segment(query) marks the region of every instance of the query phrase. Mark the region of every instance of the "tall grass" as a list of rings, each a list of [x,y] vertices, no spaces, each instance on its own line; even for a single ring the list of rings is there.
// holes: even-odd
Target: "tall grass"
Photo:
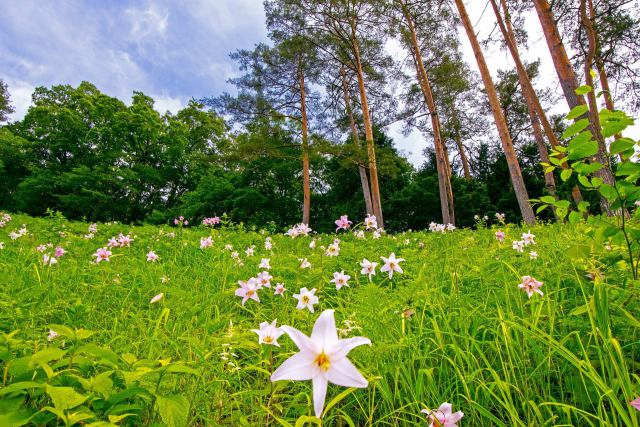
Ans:
[[[196,371],[155,380],[160,391],[185,395],[189,403],[188,425],[313,425],[310,382],[269,382],[269,373],[296,350],[287,337],[280,338],[281,348],[260,348],[252,331],[262,321],[277,320],[308,333],[320,310],[334,307],[339,329],[348,318],[356,327],[348,334],[368,336],[374,345],[353,350],[351,358],[370,381],[369,388],[355,390],[330,386],[323,426],[426,426],[422,408],[434,409],[446,400],[465,413],[461,426],[639,426],[638,412],[628,403],[640,394],[640,314],[637,287],[616,264],[624,255],[622,248],[605,249],[594,245],[579,226],[535,226],[537,261],[514,251],[509,244],[523,233],[518,227],[508,226],[506,243],[499,245],[490,229],[439,234],[421,232],[359,240],[348,234],[338,236],[342,241],[339,257],[323,256],[320,246],[329,244],[336,236],[319,235],[316,250],[308,248],[310,238],[291,239],[281,235],[272,236],[275,247],[272,252],[264,250],[265,235],[251,231],[214,230],[214,248],[200,250],[199,239],[212,233],[201,228],[181,229],[144,226],[100,225],[95,239],[83,239],[88,224],[16,216],[3,232],[25,223],[31,234],[15,241],[3,238],[6,248],[0,252],[0,331],[25,341],[20,354],[29,354],[46,347],[64,347],[69,343],[45,340],[50,324],[95,331],[87,341],[113,349],[121,358],[180,361]],[[283,281],[288,290],[283,298],[261,290],[261,304],[249,300],[244,307],[233,294],[237,281],[257,274],[260,257],[270,258],[275,281]],[[392,252],[406,259],[403,273],[390,280],[379,273],[370,282],[359,274],[361,258],[377,261]],[[136,234],[132,247],[115,250],[111,262],[92,265],[91,254],[120,232]],[[320,301],[315,314],[296,310],[293,295],[303,286],[319,288]],[[63,245],[69,252],[54,267],[43,267],[36,245],[49,242]],[[124,425],[150,425],[164,420],[156,404],[118,423]],[[544,297],[528,296],[516,287],[525,274],[544,282]],[[352,276],[350,287],[337,291],[329,282],[333,272],[343,270]],[[238,266],[224,247],[228,243],[241,253],[244,266]],[[162,259],[157,263],[146,263],[145,253],[152,248]],[[25,403],[39,409],[49,403],[45,397]],[[309,258],[313,269],[300,270],[298,258]],[[256,244],[256,257],[245,257],[243,250]],[[166,297],[157,304],[148,304],[151,298],[162,291]],[[3,386],[13,383],[9,374]],[[0,361],[2,372],[8,362]]]

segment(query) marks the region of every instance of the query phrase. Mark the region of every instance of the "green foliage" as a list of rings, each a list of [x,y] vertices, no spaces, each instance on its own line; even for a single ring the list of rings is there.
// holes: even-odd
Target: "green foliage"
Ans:
[[[567,147],[558,147],[552,154],[551,164],[558,166],[565,163],[569,166],[561,172],[561,179],[566,182],[573,174],[584,189],[598,194],[615,212],[614,216],[598,215],[588,216],[587,221],[591,226],[588,234],[601,244],[612,242],[623,242],[627,251],[628,267],[633,277],[638,278],[640,258],[640,211],[636,203],[640,203],[640,187],[638,183],[640,176],[640,165],[634,160],[635,152],[638,142],[620,135],[628,126],[634,125],[634,120],[622,111],[612,111],[605,109],[597,112],[603,138],[616,138],[608,144],[603,163],[596,160],[600,145],[593,137],[589,119],[579,119],[565,130],[562,137],[569,140]],[[582,203],[572,210],[569,201],[543,197],[534,201],[540,203],[539,211],[549,206],[554,206],[561,219],[567,217],[572,224],[582,221],[584,215],[588,215],[588,205]],[[594,174],[604,168],[615,168],[616,181],[612,184],[605,183]],[[575,119],[590,111],[585,104],[575,108],[567,115],[567,119]],[[588,86],[581,86],[575,93],[585,94],[594,90]]]

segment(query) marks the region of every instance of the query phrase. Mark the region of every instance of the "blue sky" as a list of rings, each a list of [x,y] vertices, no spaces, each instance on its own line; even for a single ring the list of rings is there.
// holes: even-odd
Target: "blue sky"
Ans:
[[[62,83],[76,85],[83,80],[92,81],[100,90],[127,101],[134,90],[140,90],[157,99],[157,107],[173,110],[184,104],[191,98],[220,93],[227,88],[225,81],[234,74],[234,66],[227,55],[236,48],[249,48],[266,37],[262,4],[260,0],[116,1],[84,0],[0,0],[0,77],[7,82],[17,109],[15,117],[21,117],[28,106],[31,91],[37,86],[48,86]]]

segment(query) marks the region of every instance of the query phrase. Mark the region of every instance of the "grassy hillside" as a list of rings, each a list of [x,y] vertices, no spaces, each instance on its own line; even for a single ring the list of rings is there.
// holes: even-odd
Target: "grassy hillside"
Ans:
[[[280,346],[258,345],[258,324],[277,319],[277,325],[290,325],[308,335],[322,310],[333,309],[340,337],[365,336],[373,343],[355,348],[347,355],[370,383],[360,390],[329,384],[322,426],[422,426],[430,424],[422,409],[436,410],[443,401],[464,412],[462,426],[639,426],[639,412],[628,403],[640,395],[640,308],[637,285],[627,280],[622,249],[593,243],[579,226],[545,225],[530,229],[536,240],[521,253],[511,247],[525,230],[501,223],[477,231],[417,232],[360,239],[352,233],[291,237],[245,230],[99,224],[91,235],[88,224],[15,215],[0,231],[0,349],[0,425],[114,425],[289,426],[319,423],[314,417],[311,381],[269,381],[270,374],[298,349],[286,333],[278,339]],[[272,287],[258,290],[260,302],[235,296],[239,281],[254,277],[268,270]],[[113,247],[108,261],[96,262],[95,252],[121,233],[133,239],[129,247]],[[315,288],[319,301],[313,311],[296,309],[296,295],[302,287]],[[391,253],[405,260],[392,278],[379,270]],[[529,275],[544,284],[531,298],[517,286]],[[379,263],[371,280],[360,272],[363,258]],[[44,264],[43,255],[53,256],[57,245],[67,251],[52,265]],[[342,271],[352,277],[337,291],[332,275]],[[326,249],[339,238],[339,255],[327,256]],[[8,234],[25,224],[27,232],[13,241]],[[275,283],[284,283],[284,295],[274,295]],[[212,235],[211,246],[201,248],[201,239]],[[494,235],[499,229],[507,234],[503,244]],[[268,259],[271,269],[259,268],[262,258]],[[147,261],[149,250],[158,255],[158,261]],[[305,258],[311,268],[299,268]],[[268,237],[274,247],[264,248]]]

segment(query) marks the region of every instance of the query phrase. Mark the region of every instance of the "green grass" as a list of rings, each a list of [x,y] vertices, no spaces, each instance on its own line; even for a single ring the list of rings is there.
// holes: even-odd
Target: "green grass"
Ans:
[[[369,381],[369,388],[352,390],[330,384],[322,424],[328,426],[428,426],[420,410],[449,402],[465,413],[461,426],[640,426],[639,412],[628,404],[640,394],[640,308],[637,284],[629,280],[622,247],[610,250],[594,245],[580,226],[546,225],[533,228],[537,244],[519,255],[510,246],[524,231],[514,226],[501,227],[508,234],[503,245],[494,240],[495,229],[461,230],[445,234],[417,232],[359,240],[350,234],[340,234],[340,256],[325,257],[320,246],[330,244],[336,235],[317,235],[318,247],[309,249],[310,237],[290,238],[281,234],[272,235],[273,251],[264,250],[265,234],[250,231],[99,224],[94,239],[84,239],[89,224],[16,216],[0,233],[6,247],[0,251],[0,362],[1,373],[0,408],[0,425],[27,423],[39,425],[172,425],[227,426],[301,425],[313,415],[310,381],[269,383],[269,373],[297,349],[286,335],[279,338],[282,348],[259,346],[254,330],[261,321],[277,320],[308,333],[321,310],[334,308],[339,329],[347,319],[357,327],[348,334],[369,337],[374,345],[355,348],[349,356]],[[261,304],[248,300],[243,308],[234,293],[238,282],[258,274],[258,265],[261,258],[271,258],[271,274],[288,289],[283,298],[261,289]],[[392,252],[405,259],[404,274],[389,279],[379,272],[370,282],[359,272],[362,258],[378,262]],[[120,232],[136,236],[131,248],[114,248],[111,261],[94,265],[92,253]],[[320,300],[315,313],[296,310],[293,295],[302,287],[317,288]],[[55,266],[45,267],[36,246],[45,243],[62,246],[68,251]],[[517,286],[525,274],[544,282],[544,297],[535,295],[530,299]],[[330,281],[335,270],[351,274],[350,287],[337,291]],[[5,236],[25,223],[30,234],[13,241]],[[200,250],[200,237],[213,235],[214,247]],[[245,265],[239,266],[224,247],[231,243]],[[62,336],[50,342],[46,339],[49,328],[63,330]],[[157,264],[145,261],[149,249],[161,256]],[[313,268],[301,271],[298,258],[308,258]],[[151,298],[162,291],[166,295],[158,304],[150,304]],[[243,250],[255,244],[255,257],[246,257]],[[540,258],[531,261],[527,251],[535,250]],[[585,275],[598,271],[595,282]],[[402,314],[408,308],[414,313],[407,319]]]

